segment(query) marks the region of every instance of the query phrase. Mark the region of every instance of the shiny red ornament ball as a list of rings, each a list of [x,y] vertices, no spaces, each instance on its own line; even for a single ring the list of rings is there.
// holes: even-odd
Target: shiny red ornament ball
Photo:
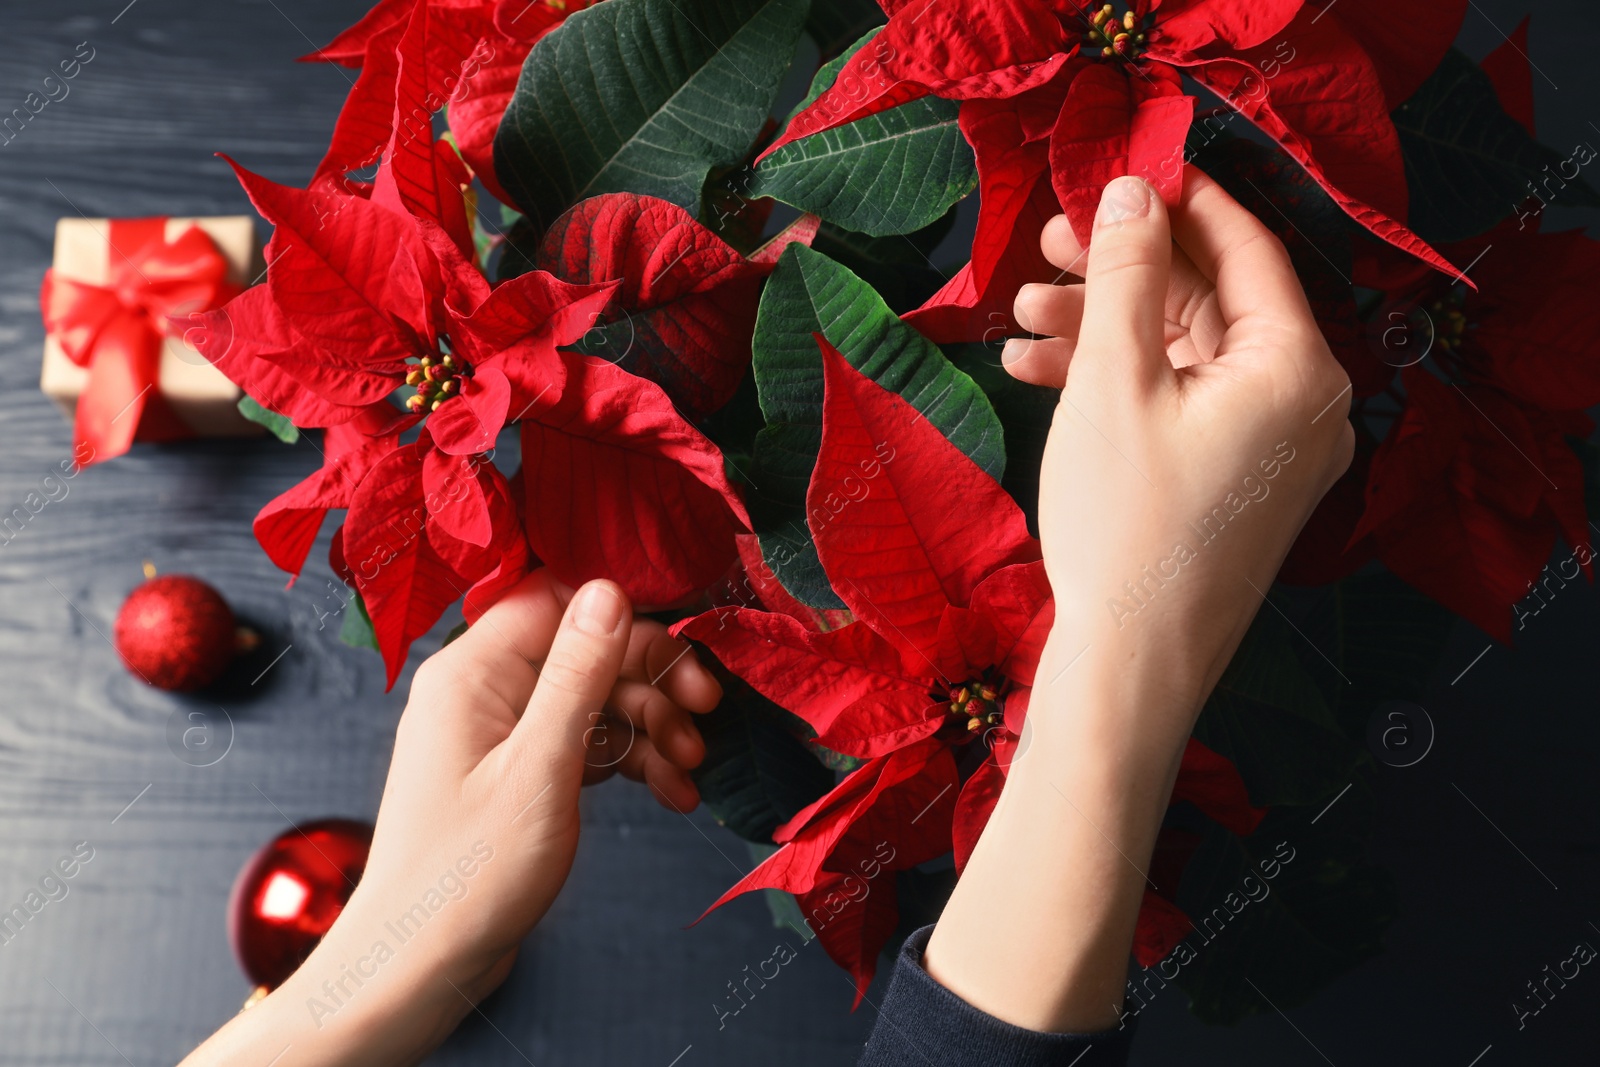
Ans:
[[[187,691],[200,688],[219,678],[236,651],[236,626],[234,614],[218,592],[200,579],[183,575],[163,575],[144,582],[128,596],[117,615],[114,632],[114,645],[128,669],[148,683],[164,690]]]
[[[270,991],[282,983],[310,954],[345,906],[365,867],[373,831],[372,825],[345,819],[324,819],[292,828],[270,841],[242,867],[231,890],[227,923],[229,941],[244,972],[253,983]]]

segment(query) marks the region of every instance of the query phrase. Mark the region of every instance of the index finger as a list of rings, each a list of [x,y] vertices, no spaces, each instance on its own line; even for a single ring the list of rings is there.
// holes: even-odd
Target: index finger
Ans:
[[[1286,250],[1275,235],[1204,172],[1192,166],[1187,169],[1181,203],[1172,213],[1173,236],[1192,261],[1215,284],[1218,306],[1225,323],[1230,325],[1248,317],[1260,317],[1280,324],[1315,327],[1315,320]]]

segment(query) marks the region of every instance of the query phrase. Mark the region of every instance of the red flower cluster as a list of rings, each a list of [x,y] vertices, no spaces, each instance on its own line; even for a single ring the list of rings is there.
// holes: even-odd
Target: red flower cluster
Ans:
[[[824,508],[834,517],[814,531],[824,569],[855,620],[835,630],[817,630],[814,617],[777,598],[766,609],[719,608],[679,625],[678,632],[707,644],[722,662],[770,699],[804,719],[824,747],[866,762],[828,794],[796,815],[774,835],[783,847],[712,905],[760,887],[796,893],[809,924],[833,959],[855,976],[859,1001],[899,915],[892,875],[954,850],[957,868],[963,867],[999,796],[1007,768],[1018,757],[1034,674],[1055,613],[1038,546],[1013,498],[903,399],[866,379],[820,336],[825,378],[822,444],[808,493],[808,511]],[[1242,835],[1253,832],[1264,812],[1251,806],[1237,772],[1226,760],[1191,740],[1175,794]],[[1137,952],[1148,966],[1164,956],[1190,927],[1171,902],[1148,893]]]
[[[1583,280],[1600,268],[1600,245],[1578,232],[1543,234],[1512,220],[1481,238],[1445,248],[1468,263],[1483,254],[1473,272],[1480,291],[1372,255],[1360,280],[1382,290],[1388,298],[1377,324],[1399,353],[1427,354],[1427,361],[1406,365],[1397,378],[1404,395],[1389,389],[1389,374],[1368,385],[1368,397],[1397,397],[1403,404],[1380,444],[1363,449],[1351,471],[1320,506],[1286,568],[1285,579],[1319,584],[1333,580],[1375,558],[1419,590],[1502,641],[1512,638],[1512,606],[1524,598],[1550,557],[1558,535],[1580,553],[1579,564],[1589,574],[1591,540],[1584,496],[1585,474],[1567,439],[1587,439],[1594,426],[1583,410],[1600,402],[1600,376],[1592,360],[1573,359],[1576,353],[1600,353],[1600,326],[1585,305]]]
[[[961,101],[960,126],[977,154],[981,207],[971,263],[909,320],[937,341],[978,340],[997,322],[1011,323],[1011,302],[1020,284],[1055,276],[1038,249],[1043,222],[1064,210],[1086,246],[1100,192],[1112,177],[1139,173],[1175,203],[1181,187],[1194,99],[1183,92],[1182,75],[1188,75],[1273,138],[1318,181],[1355,221],[1382,239],[1454,275],[1449,263],[1401,224],[1407,213],[1407,186],[1398,137],[1388,113],[1420,85],[1455,38],[1466,0],[1428,0],[1408,8],[1401,33],[1390,6],[1375,0],[1320,5],[1298,0],[1132,0],[1131,6],[1051,0],[881,0],[890,21],[873,43],[850,57],[833,85],[793,120],[769,150],[930,94]]]
[[[950,852],[963,867],[1025,742],[1028,705],[1054,609],[1039,550],[1013,497],[904,398],[867,378],[821,337],[821,439],[814,466],[798,446],[771,466],[785,507],[807,486],[806,515],[823,573],[846,610],[803,605],[764,566],[743,497],[726,472],[781,408],[800,410],[790,442],[816,429],[816,365],[795,337],[820,328],[870,351],[877,301],[831,290],[763,305],[762,288],[789,242],[810,243],[822,220],[808,214],[762,248],[735,226],[728,244],[682,206],[626,191],[579,200],[508,263],[532,269],[492,284],[479,261],[473,178],[505,200],[492,168],[494,136],[534,43],[592,0],[381,0],[362,21],[307,58],[361,69],[307,190],[234,169],[259,212],[274,225],[266,282],[204,317],[190,339],[267,411],[323,432],[323,466],[261,510],[254,531],[273,561],[298,576],[330,510],[348,512],[330,547],[333,568],[360,592],[393,685],[411,644],[459,600],[469,621],[539,562],[567,583],[609,577],[642,605],[706,605],[705,591],[742,568],[759,605],[721,607],[678,624],[756,690],[806,722],[817,745],[858,767],[776,831],[781,848],[717,902],[761,886],[793,892],[826,950],[865,988],[899,915],[893,875]],[[1106,181],[1133,172],[1176,200],[1191,149],[1241,114],[1278,144],[1299,185],[1261,179],[1283,223],[1299,194],[1332,199],[1359,227],[1356,283],[1380,290],[1415,336],[1432,341],[1428,368],[1368,365],[1355,345],[1356,295],[1346,276],[1310,296],[1354,382],[1360,425],[1386,391],[1400,404],[1381,444],[1370,434],[1350,475],[1327,497],[1289,561],[1286,577],[1326,583],[1374,558],[1455,611],[1506,637],[1508,612],[1559,536],[1587,547],[1582,471],[1564,437],[1591,431],[1581,409],[1600,402],[1600,370],[1576,356],[1600,351],[1600,333],[1580,286],[1600,265],[1600,250],[1580,234],[1540,234],[1520,217],[1483,238],[1434,250],[1406,228],[1408,184],[1391,112],[1430,76],[1454,37],[1467,0],[1416,0],[1399,20],[1382,0],[1134,0],[1125,6],[1064,0],[881,0],[890,20],[768,150],[929,95],[959,101],[960,128],[976,154],[981,202],[971,262],[907,320],[935,341],[975,340],[1010,318],[1019,284],[1056,275],[1038,251],[1043,223],[1063,209],[1083,239]],[[1191,741],[1173,794],[1232,832],[1247,836],[1263,818],[1230,760]],[[717,173],[673,99],[632,140]],[[1171,898],[1147,893],[1135,951],[1149,966],[1191,929]],[[1486,64],[1508,110],[1532,124],[1526,72],[1503,53]],[[1197,124],[1185,77],[1226,104]],[[605,32],[617,4],[583,13],[568,32]],[[520,469],[496,452],[511,426],[519,433]],[[669,34],[625,53],[671,58]],[[451,136],[435,139],[433,117],[448,103]],[[611,105],[567,101],[586,122]],[[855,254],[848,233],[830,235],[843,262]],[[561,58],[581,74],[587,50]],[[1466,262],[1481,291],[1450,265]],[[668,21],[675,3],[645,13]]]
[[[1319,507],[1285,569],[1285,579],[1318,584],[1334,580],[1375,558],[1414,587],[1504,642],[1512,638],[1512,607],[1527,595],[1560,537],[1575,550],[1576,563],[1589,575],[1592,554],[1583,469],[1567,439],[1585,439],[1594,429],[1584,410],[1600,403],[1600,323],[1589,306],[1588,281],[1600,268],[1600,245],[1580,232],[1542,233],[1532,212],[1520,212],[1484,236],[1444,247],[1444,254],[1469,266],[1477,288],[1435,273],[1376,244],[1359,249],[1355,281],[1386,298],[1372,324],[1374,346],[1388,355],[1392,366],[1373,360],[1351,374],[1358,400],[1388,396],[1402,403],[1382,441],[1359,450],[1357,463]],[[1531,130],[1532,116],[1524,27],[1484,64],[1507,111]],[[1393,364],[1403,364],[1396,392]]]
[[[718,450],[679,411],[706,414],[727,401],[747,364],[757,288],[787,240],[808,240],[816,226],[798,226],[748,261],[674,205],[625,193],[591,199],[557,222],[548,236],[538,269],[492,287],[476,264],[464,193],[469,176],[449,142],[420,138],[405,118],[437,108],[438,47],[462,51],[454,5],[386,2],[319,57],[351,58],[356,40],[366,49],[363,76],[383,65],[392,118],[374,182],[289,188],[235,167],[257,210],[277,227],[267,248],[268,280],[207,317],[192,335],[213,362],[263,405],[301,427],[326,427],[323,468],[269,504],[255,521],[258,538],[275,563],[298,575],[327,511],[349,509],[332,548],[334,567],[361,592],[393,685],[410,644],[460,598],[471,620],[539,559],[567,582],[612,577],[641,604],[675,603],[726,574],[748,520]],[[614,362],[564,351],[591,330],[620,322],[631,334]],[[513,422],[521,426],[522,471],[509,478],[491,462],[498,435]],[[359,129],[374,106],[358,84],[340,128]]]

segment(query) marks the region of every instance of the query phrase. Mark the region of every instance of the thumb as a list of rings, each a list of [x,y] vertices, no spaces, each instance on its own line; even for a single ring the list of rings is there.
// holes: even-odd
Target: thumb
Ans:
[[[1111,182],[1104,190],[1094,226],[1085,279],[1085,310],[1078,345],[1078,360],[1119,379],[1130,373],[1138,386],[1150,390],[1173,373],[1165,348],[1164,310],[1171,265],[1171,231],[1165,206],[1153,187],[1141,178],[1126,175]]]
[[[538,789],[550,788],[557,798],[571,797],[574,801],[582,782],[587,734],[602,720],[604,704],[618,678],[628,646],[631,611],[626,595],[613,582],[593,580],[580,588],[567,606],[524,713],[505,742],[507,762],[519,778],[526,779]]]

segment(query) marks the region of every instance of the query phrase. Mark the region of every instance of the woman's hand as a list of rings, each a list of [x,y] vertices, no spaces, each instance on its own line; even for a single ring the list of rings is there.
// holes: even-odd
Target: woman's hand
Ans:
[[[1161,676],[1163,692],[1143,692],[1149,725],[1160,719],[1166,741],[1186,737],[1202,700],[1230,658],[1297,534],[1324,493],[1348,465],[1353,449],[1349,380],[1328,349],[1281,243],[1201,171],[1190,168],[1181,204],[1171,216],[1140,178],[1124,178],[1107,188],[1088,260],[1062,217],[1047,227],[1042,248],[1056,266],[1086,273],[1084,284],[1027,286],[1016,300],[1018,319],[1046,340],[1012,340],[1003,356],[1010,372],[1022,379],[1064,388],[1041,470],[1040,527],[1058,615],[1050,658],[1054,674],[1084,650],[1110,649],[1119,669]]]
[[[928,973],[975,1007],[1016,1025],[1040,1031],[1096,1031],[1116,1024],[1148,862],[1187,739],[1201,705],[1242,638],[1294,537],[1350,458],[1349,383],[1321,336],[1283,247],[1265,227],[1199,171],[1188,170],[1182,202],[1172,215],[1143,180],[1120,178],[1106,189],[1081,285],[1027,287],[1016,301],[1019,320],[1048,339],[1010,341],[1004,359],[1017,377],[1063,388],[1044,456],[1039,524],[1057,615],[1031,694],[1026,731],[999,801],[924,952]],[[1077,270],[1085,257],[1062,219],[1046,228],[1043,250],[1063,270]],[[995,923],[994,902],[1004,900],[1005,922]]]
[[[238,1062],[247,1053],[265,1063],[288,1044],[279,1065],[412,1063],[434,1047],[509,972],[519,943],[552,905],[569,872],[578,842],[580,786],[618,769],[644,779],[666,806],[685,811],[698,801],[686,772],[703,757],[703,745],[688,713],[708,711],[722,695],[711,675],[655,622],[633,619],[626,597],[611,583],[593,581],[575,593],[540,571],[521,582],[462,636],[419,666],[400,725],[365,875],[332,929],[305,964],[279,989],[217,1034],[188,1063]]]
[[[477,864],[480,873],[464,880],[469,907],[445,906],[435,942],[456,983],[476,1001],[504,979],[520,941],[542,917],[567,878],[579,838],[579,787],[621,769],[648,781],[662,804],[686,812],[699,801],[687,774],[705,752],[687,712],[707,712],[721,696],[720,688],[684,645],[650,620],[633,620],[625,595],[610,582],[591,582],[575,594],[541,570],[515,589],[457,640],[419,666],[399,729],[366,874],[348,909],[391,921],[464,857],[492,849],[493,859]]]

